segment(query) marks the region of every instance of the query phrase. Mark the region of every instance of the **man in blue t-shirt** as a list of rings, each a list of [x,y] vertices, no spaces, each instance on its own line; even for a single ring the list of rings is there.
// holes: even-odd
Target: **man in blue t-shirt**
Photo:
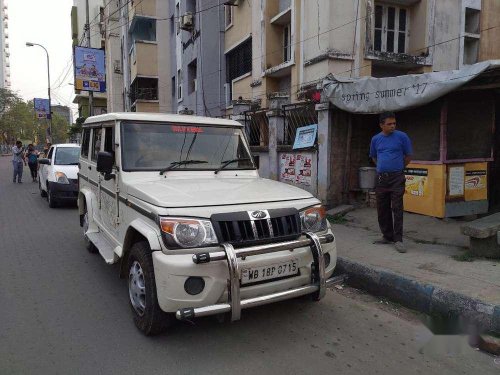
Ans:
[[[406,133],[396,130],[396,117],[394,113],[390,112],[380,114],[380,126],[382,131],[372,138],[370,148],[370,156],[376,165],[377,173],[377,179],[376,190],[378,221],[383,237],[373,243],[381,243],[385,244],[394,243],[397,250],[402,253],[407,251],[402,241],[403,225],[403,197],[405,190],[405,176],[403,170],[411,162],[411,156],[413,152],[411,142]]]

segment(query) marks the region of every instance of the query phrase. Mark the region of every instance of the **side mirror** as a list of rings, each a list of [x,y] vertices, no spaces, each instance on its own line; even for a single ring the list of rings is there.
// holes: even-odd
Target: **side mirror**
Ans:
[[[41,164],[46,165],[50,165],[50,160],[46,158],[42,158],[38,160],[38,163]]]
[[[113,166],[114,162],[114,157],[113,153],[108,152],[104,151],[100,151],[97,156],[97,171],[106,175],[112,173]]]

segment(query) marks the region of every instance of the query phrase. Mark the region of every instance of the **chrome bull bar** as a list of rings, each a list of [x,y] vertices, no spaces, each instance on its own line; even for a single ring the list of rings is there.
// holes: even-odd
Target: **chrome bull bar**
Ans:
[[[189,320],[198,317],[230,312],[232,321],[240,320],[241,310],[305,295],[312,294],[315,300],[319,300],[325,296],[327,286],[343,283],[346,277],[342,275],[326,279],[325,272],[325,262],[321,244],[334,242],[333,234],[317,235],[308,231],[305,239],[301,239],[278,243],[254,246],[236,250],[231,244],[226,243],[222,244],[224,251],[209,253],[202,253],[193,255],[193,262],[197,264],[207,263],[213,261],[227,260],[229,273],[228,286],[228,302],[197,308],[184,308],[176,311],[176,318],[180,320]],[[240,271],[238,259],[248,256],[270,253],[293,249],[310,246],[313,255],[312,274],[311,284],[284,291],[262,296],[240,300]]]

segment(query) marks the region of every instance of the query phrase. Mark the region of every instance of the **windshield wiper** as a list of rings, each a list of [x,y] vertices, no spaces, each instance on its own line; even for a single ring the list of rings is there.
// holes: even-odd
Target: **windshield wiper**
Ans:
[[[215,175],[216,174],[229,165],[236,162],[243,161],[249,161],[252,159],[248,158],[237,158],[235,159],[234,159],[223,161],[221,166],[214,171]]]
[[[165,173],[163,172],[169,171],[178,167],[178,166],[191,164],[195,164],[208,163],[207,161],[199,160],[184,160],[182,161],[175,161],[171,163],[170,164],[169,166],[161,170],[160,171],[160,175],[162,175]]]

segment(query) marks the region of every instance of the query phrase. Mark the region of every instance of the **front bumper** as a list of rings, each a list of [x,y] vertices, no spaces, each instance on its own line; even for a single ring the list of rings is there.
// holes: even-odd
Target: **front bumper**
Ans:
[[[78,183],[69,182],[69,184],[63,184],[55,182],[49,182],[49,188],[52,193],[54,198],[58,200],[76,200],[78,196]]]
[[[235,249],[229,244],[223,244],[223,251],[190,255],[167,255],[156,251],[153,256],[159,305],[164,311],[176,313],[177,319],[183,320],[210,315],[230,312],[232,321],[240,319],[241,310],[252,307],[310,294],[317,300],[323,298],[327,285],[343,282],[343,278],[331,278],[336,262],[336,251],[333,233],[329,232],[322,235],[309,233],[297,240]],[[259,285],[241,286],[240,281],[242,268],[272,264],[277,261],[284,261],[295,258],[299,265],[300,273],[296,276],[279,280],[273,280]],[[183,289],[183,284],[188,276],[198,276],[205,280],[206,288],[199,296],[186,296]],[[329,267],[325,268],[325,253],[329,254],[331,261]]]

